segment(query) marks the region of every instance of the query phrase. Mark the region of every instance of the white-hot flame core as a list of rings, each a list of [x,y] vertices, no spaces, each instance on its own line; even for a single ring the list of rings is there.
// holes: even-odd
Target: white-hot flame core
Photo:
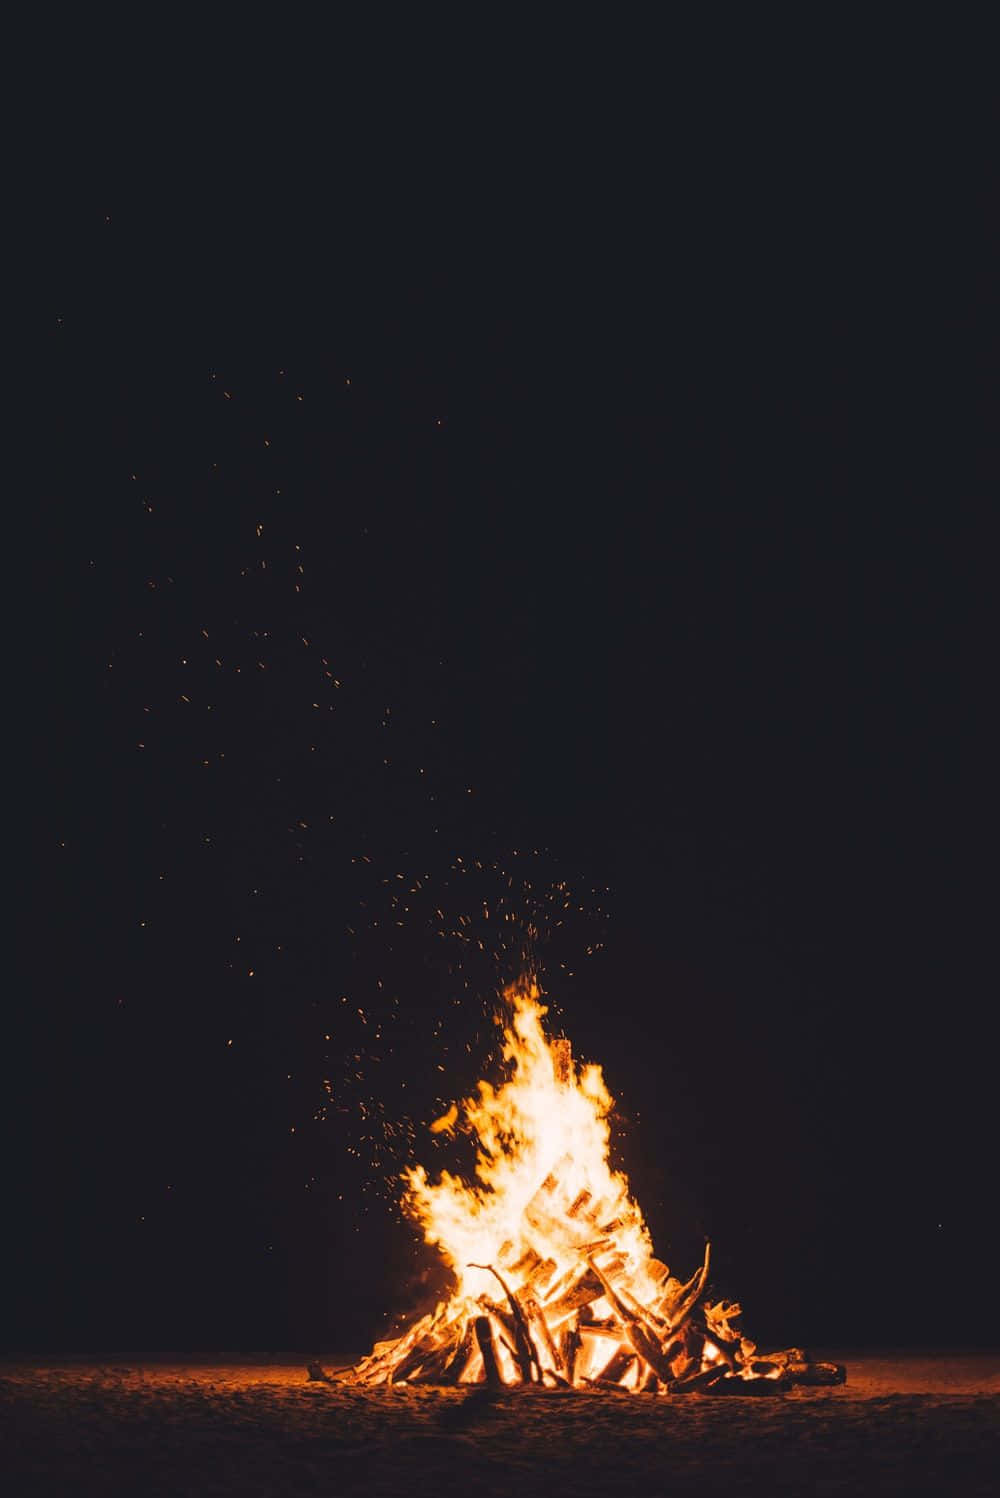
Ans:
[[[503,1057],[510,1073],[498,1088],[480,1081],[477,1093],[439,1121],[441,1128],[466,1127],[476,1140],[475,1182],[468,1184],[448,1171],[432,1182],[421,1165],[406,1171],[404,1206],[455,1272],[459,1297],[495,1296],[500,1289],[492,1275],[469,1264],[496,1265],[514,1290],[530,1277],[511,1268],[528,1249],[554,1261],[556,1268],[546,1279],[551,1285],[561,1273],[580,1263],[580,1249],[594,1241],[594,1207],[609,1233],[607,1247],[624,1256],[633,1294],[654,1290],[644,1271],[653,1251],[641,1212],[630,1196],[626,1178],[609,1166],[609,1114],[613,1104],[599,1065],[575,1066],[565,1045],[549,1042],[542,1025],[546,1010],[538,983],[528,977],[504,991],[512,1012],[504,1031]],[[584,1192],[588,1192],[588,1223],[573,1221],[572,1206]]]

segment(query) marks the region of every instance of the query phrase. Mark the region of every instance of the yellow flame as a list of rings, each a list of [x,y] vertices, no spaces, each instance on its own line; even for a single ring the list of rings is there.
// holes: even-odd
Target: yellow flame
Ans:
[[[477,1094],[456,1105],[431,1126],[434,1133],[453,1128],[460,1116],[476,1141],[475,1182],[468,1184],[448,1171],[432,1182],[421,1165],[405,1172],[404,1207],[423,1229],[426,1240],[436,1245],[457,1276],[457,1294],[470,1297],[498,1291],[489,1272],[469,1264],[496,1264],[514,1289],[520,1288],[530,1271],[517,1272],[518,1261],[526,1252],[535,1266],[539,1252],[556,1263],[555,1275],[580,1263],[580,1252],[603,1227],[613,1238],[615,1251],[624,1255],[632,1285],[641,1291],[652,1250],[647,1229],[624,1176],[609,1167],[609,1114],[613,1104],[599,1065],[575,1066],[565,1041],[550,1042],[541,1023],[547,1012],[537,980],[527,976],[504,990],[511,1014],[504,1031],[503,1057],[509,1073],[499,1087],[480,1081]],[[588,1192],[586,1218],[574,1216],[573,1205]]]
[[[431,1134],[437,1134],[443,1132],[452,1133],[459,1116],[457,1104],[453,1103],[445,1114],[432,1122],[429,1126]]]

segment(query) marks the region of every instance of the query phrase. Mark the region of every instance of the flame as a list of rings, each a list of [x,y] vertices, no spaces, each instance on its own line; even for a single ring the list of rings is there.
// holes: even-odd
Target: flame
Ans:
[[[624,1176],[609,1167],[609,1114],[614,1104],[599,1065],[575,1066],[566,1041],[549,1042],[541,1023],[547,1012],[537,980],[527,975],[503,991],[511,1016],[504,1030],[503,1059],[511,1071],[500,1087],[481,1080],[477,1092],[431,1126],[435,1132],[458,1122],[476,1138],[475,1183],[469,1184],[446,1171],[433,1183],[422,1165],[405,1172],[404,1208],[422,1226],[426,1240],[438,1248],[456,1275],[459,1294],[474,1297],[497,1288],[489,1272],[469,1267],[474,1263],[515,1262],[530,1249],[538,1250],[540,1233],[557,1272],[579,1263],[579,1248],[595,1236],[593,1226],[582,1223],[575,1234],[563,1218],[584,1192],[604,1223],[615,1223],[615,1249],[625,1255],[630,1276],[640,1276],[653,1251],[648,1232]],[[556,1175],[554,1199],[529,1211],[540,1185]],[[528,1243],[523,1234],[528,1219],[537,1225]]]
[[[432,1122],[429,1127],[432,1134],[437,1134],[442,1132],[453,1133],[455,1125],[458,1119],[458,1105],[453,1103],[446,1113]]]
[[[842,1382],[845,1371],[836,1365],[811,1364],[798,1348],[757,1358],[755,1344],[738,1331],[739,1303],[705,1298],[710,1256],[683,1285],[653,1253],[650,1236],[624,1176],[609,1165],[611,1097],[599,1065],[576,1066],[566,1039],[549,1040],[542,1025],[547,1011],[536,979],[528,975],[504,990],[509,1016],[503,1035],[504,1080],[497,1086],[481,1080],[476,1092],[429,1125],[433,1134],[467,1131],[476,1143],[474,1178],[468,1182],[446,1171],[433,1182],[422,1165],[406,1171],[403,1205],[454,1272],[453,1293],[400,1337],[377,1347],[345,1375],[360,1384],[423,1382],[589,1388],[611,1386],[637,1393],[742,1392],[750,1381],[779,1391],[793,1382]]]

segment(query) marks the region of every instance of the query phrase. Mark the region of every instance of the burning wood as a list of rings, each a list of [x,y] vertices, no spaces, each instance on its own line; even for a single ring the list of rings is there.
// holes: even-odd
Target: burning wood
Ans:
[[[447,1174],[433,1184],[421,1166],[408,1172],[404,1203],[451,1266],[457,1283],[452,1297],[394,1341],[382,1343],[343,1377],[361,1384],[437,1383],[613,1390],[662,1394],[780,1392],[792,1384],[842,1383],[847,1373],[838,1365],[811,1362],[799,1348],[764,1355],[739,1331],[740,1305],[706,1299],[711,1254],[685,1284],[653,1255],[649,1234],[625,1179],[608,1164],[610,1099],[599,1066],[575,1066],[567,1040],[550,1041],[544,1033],[538,984],[526,979],[506,991],[511,1010],[503,1054],[512,1074],[497,1090],[481,1082],[478,1095],[446,1114],[450,1131],[462,1116],[477,1142],[476,1183],[470,1186]]]

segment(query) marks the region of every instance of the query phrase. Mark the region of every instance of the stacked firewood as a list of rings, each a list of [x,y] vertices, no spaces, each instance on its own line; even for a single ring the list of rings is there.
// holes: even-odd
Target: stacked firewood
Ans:
[[[369,1385],[412,1383],[443,1385],[482,1384],[495,1388],[525,1386],[670,1394],[750,1394],[779,1392],[794,1384],[836,1384],[847,1378],[841,1365],[813,1362],[797,1348],[762,1355],[738,1327],[742,1308],[734,1302],[708,1300],[709,1246],[697,1272],[682,1284],[661,1261],[649,1257],[639,1266],[619,1246],[620,1223],[584,1190],[558,1211],[558,1172],[549,1176],[526,1207],[518,1241],[502,1244],[495,1263],[469,1265],[493,1279],[495,1291],[455,1296],[418,1321],[401,1338],[377,1344],[370,1355],[345,1373],[348,1381]]]

